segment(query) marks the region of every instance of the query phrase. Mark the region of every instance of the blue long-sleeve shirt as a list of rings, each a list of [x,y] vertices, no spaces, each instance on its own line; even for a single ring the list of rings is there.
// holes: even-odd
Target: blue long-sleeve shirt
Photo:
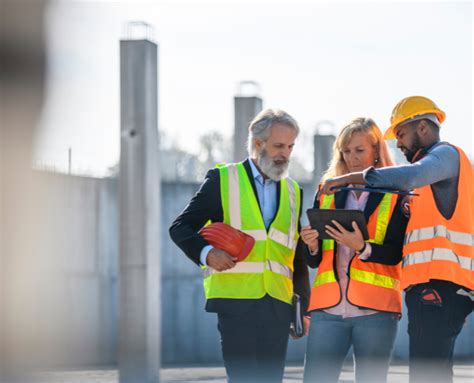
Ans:
[[[426,155],[418,161],[412,164],[375,169],[377,168],[370,167],[364,171],[364,178],[367,185],[376,188],[390,188],[400,190],[410,190],[427,185],[432,185],[435,201],[440,212],[445,218],[450,218],[454,212],[457,200],[457,186],[458,182],[460,161],[458,151],[452,146],[446,142],[439,141],[434,144],[426,150]]]

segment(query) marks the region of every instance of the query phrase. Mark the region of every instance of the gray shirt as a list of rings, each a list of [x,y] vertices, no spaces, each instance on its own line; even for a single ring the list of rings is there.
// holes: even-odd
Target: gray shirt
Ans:
[[[450,219],[455,209],[458,195],[457,190],[459,175],[460,160],[458,150],[448,143],[440,141],[434,144],[426,150],[426,155],[418,161],[412,164],[375,169],[372,166],[364,171],[364,178],[367,185],[377,188],[387,188],[399,190],[410,190],[430,184],[433,192],[437,207],[441,214],[447,219]]]

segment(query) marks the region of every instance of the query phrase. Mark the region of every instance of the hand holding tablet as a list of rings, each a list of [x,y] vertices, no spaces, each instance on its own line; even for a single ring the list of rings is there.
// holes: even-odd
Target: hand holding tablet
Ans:
[[[311,227],[319,232],[319,239],[335,239],[326,232],[326,225],[333,227],[335,227],[333,220],[339,223],[344,228],[349,231],[355,231],[351,223],[355,221],[363,236],[364,241],[365,240],[369,239],[365,217],[362,211],[357,210],[335,209],[308,209],[307,214]]]

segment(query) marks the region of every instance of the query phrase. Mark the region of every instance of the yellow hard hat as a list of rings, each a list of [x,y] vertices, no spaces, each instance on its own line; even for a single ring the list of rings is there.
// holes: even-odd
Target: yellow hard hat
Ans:
[[[437,107],[437,105],[431,100],[422,96],[411,96],[401,100],[394,108],[390,120],[391,126],[385,131],[384,136],[386,140],[395,138],[394,128],[401,123],[413,119],[418,116],[428,114],[435,114],[440,124],[445,120],[445,113]]]

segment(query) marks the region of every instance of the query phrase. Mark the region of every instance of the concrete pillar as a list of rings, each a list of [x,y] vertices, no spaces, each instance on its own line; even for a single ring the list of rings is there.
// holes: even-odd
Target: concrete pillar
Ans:
[[[146,40],[121,40],[120,45],[121,81],[121,150],[119,184],[120,228],[119,353],[118,358],[120,383],[159,383],[160,355],[160,231],[160,206],[159,151],[157,120],[157,44]]]
[[[313,184],[318,185],[321,179],[322,174],[327,170],[330,161],[332,157],[332,150],[335,139],[335,135],[328,135],[314,134],[314,161]]]
[[[262,100],[258,95],[258,84],[251,81],[244,81],[239,84],[238,94],[234,98],[234,141],[233,161],[238,162],[243,160],[248,156],[247,149],[248,126],[255,116],[257,114],[262,110]]]

